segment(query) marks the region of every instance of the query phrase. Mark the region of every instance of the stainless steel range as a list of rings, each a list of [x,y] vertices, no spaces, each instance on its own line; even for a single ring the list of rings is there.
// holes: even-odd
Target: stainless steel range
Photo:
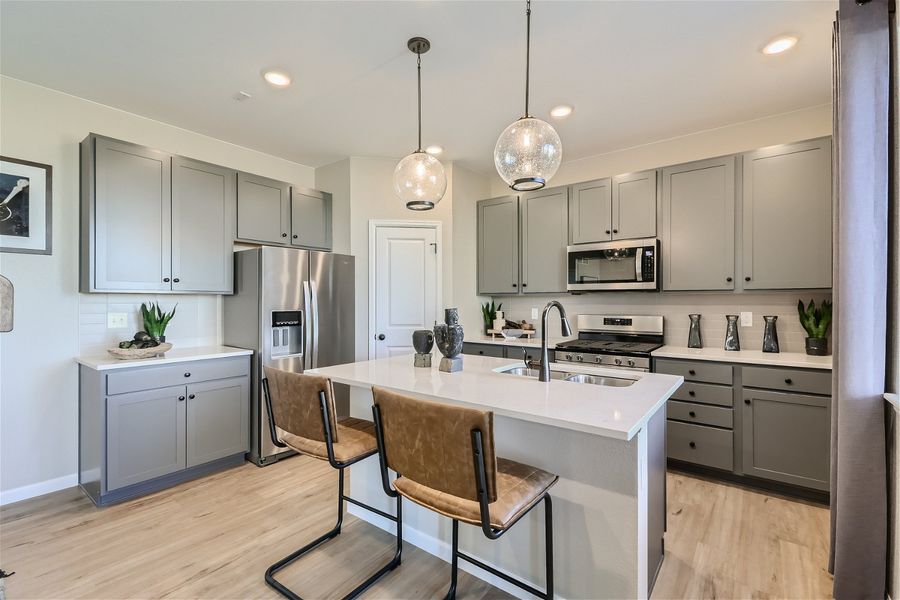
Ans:
[[[560,363],[588,364],[643,371],[650,371],[650,353],[663,345],[663,317],[659,316],[589,315],[577,315],[578,339],[557,344],[555,348],[555,362]]]

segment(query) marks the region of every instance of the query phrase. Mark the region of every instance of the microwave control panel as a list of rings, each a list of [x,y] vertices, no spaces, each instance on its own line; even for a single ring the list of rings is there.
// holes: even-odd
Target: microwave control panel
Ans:
[[[654,281],[656,273],[655,264],[654,248],[650,247],[646,247],[642,249],[642,255],[641,264],[642,266],[641,281]]]

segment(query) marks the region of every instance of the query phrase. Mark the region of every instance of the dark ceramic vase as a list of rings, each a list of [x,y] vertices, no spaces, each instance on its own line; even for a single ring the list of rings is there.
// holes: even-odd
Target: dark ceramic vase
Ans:
[[[740,351],[740,342],[738,330],[738,315],[726,315],[727,325],[724,349],[728,351]]]
[[[806,354],[814,356],[828,356],[828,342],[827,338],[806,338],[805,342]]]
[[[688,348],[702,348],[702,339],[700,327],[701,314],[689,314],[690,324],[688,343]]]
[[[763,316],[765,323],[762,351],[765,353],[779,353],[780,351],[776,324],[778,316]]]
[[[413,333],[412,337],[413,345],[417,353],[422,354],[427,354],[431,352],[434,344],[434,333],[430,330],[418,330]]]
[[[445,323],[435,325],[434,330],[434,339],[437,346],[444,357],[453,358],[459,355],[462,350],[464,334],[462,326],[458,322],[458,308],[449,308],[445,310]]]

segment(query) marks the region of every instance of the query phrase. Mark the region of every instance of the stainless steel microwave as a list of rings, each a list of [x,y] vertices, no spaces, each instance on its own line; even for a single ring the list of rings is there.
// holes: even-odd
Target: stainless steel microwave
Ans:
[[[648,239],[627,240],[567,246],[567,291],[659,291],[659,241],[653,237]]]

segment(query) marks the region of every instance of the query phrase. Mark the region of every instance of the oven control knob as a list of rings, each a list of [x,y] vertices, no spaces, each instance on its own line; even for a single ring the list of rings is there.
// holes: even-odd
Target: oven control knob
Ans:
[[[635,366],[635,362],[633,359],[629,359],[627,362],[627,363],[629,367],[633,367]]]
[[[580,362],[583,361],[583,355],[579,354],[575,356],[576,361]]]
[[[614,361],[615,365],[619,366],[622,365],[622,359],[620,358],[616,358]]]
[[[572,354],[565,354],[565,360],[570,361],[573,359]]]
[[[598,355],[594,357],[594,361],[595,363],[600,364],[602,363],[602,356]]]

